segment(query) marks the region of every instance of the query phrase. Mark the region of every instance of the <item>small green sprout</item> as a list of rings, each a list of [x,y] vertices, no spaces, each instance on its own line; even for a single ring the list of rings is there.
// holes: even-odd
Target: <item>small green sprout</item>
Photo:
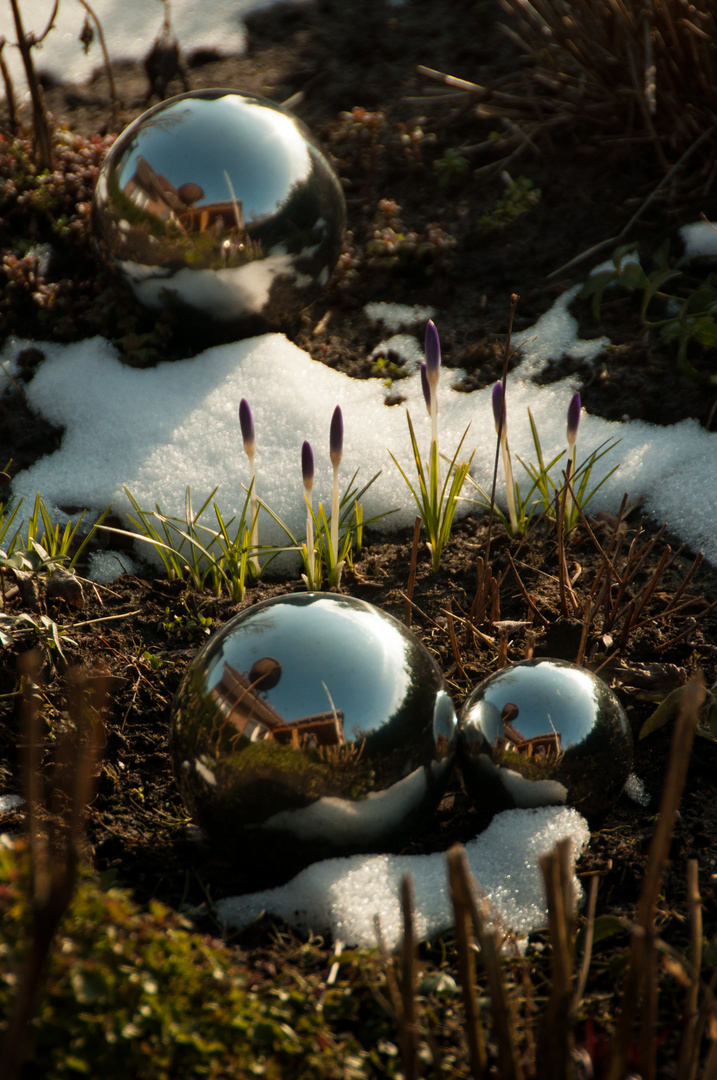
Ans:
[[[499,175],[506,188],[505,194],[498,199],[492,211],[481,216],[480,223],[484,229],[502,229],[536,206],[541,201],[541,192],[528,177],[521,176],[515,181],[506,170]]]

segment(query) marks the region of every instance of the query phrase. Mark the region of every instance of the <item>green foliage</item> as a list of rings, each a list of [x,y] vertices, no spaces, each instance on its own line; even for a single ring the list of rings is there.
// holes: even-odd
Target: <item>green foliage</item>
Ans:
[[[564,485],[556,484],[551,475],[551,470],[565,455],[564,449],[546,464],[537,428],[530,409],[527,410],[536,454],[536,463],[526,461],[515,455],[532,482],[527,494],[523,497],[518,481],[514,482],[514,490],[517,525],[512,527],[509,518],[497,504],[493,504],[494,513],[509,535],[515,537],[524,537],[536,512],[542,505],[543,515],[549,527],[554,526],[557,520],[557,507],[561,505],[564,493]],[[593,469],[597,462],[622,440],[609,440],[600,446],[577,469],[571,481],[576,499],[566,507],[563,519],[566,534],[574,529],[580,518],[580,508],[584,512],[588,503],[620,465],[615,465],[595,486],[589,489],[589,484]],[[466,500],[487,509],[491,504],[490,495],[469,475],[468,480],[479,494],[479,500]]]
[[[573,530],[580,519],[580,510],[584,512],[588,503],[620,465],[615,465],[594,487],[588,490],[593,468],[605,455],[619,444],[620,438],[603,442],[577,469],[571,479],[571,484],[575,498],[567,501],[563,521],[564,530],[566,534]],[[534,482],[533,490],[537,491],[548,524],[557,521],[557,506],[562,503],[564,493],[564,485],[556,485],[550,475],[550,470],[564,455],[564,451],[558,454],[546,467],[538,432],[532,414],[528,408],[528,413],[538,466],[518,460]]]
[[[251,556],[254,552],[250,545],[251,529],[249,510],[253,486],[247,491],[238,523],[235,518],[225,522],[215,501],[213,505],[217,523],[217,529],[199,523],[217,490],[213,490],[197,512],[193,510],[190,489],[187,485],[185,496],[185,519],[166,516],[157,503],[154,511],[144,511],[126,486],[125,491],[135,511],[136,516],[128,515],[129,519],[139,531],[135,533],[104,526],[107,531],[128,535],[150,544],[158,554],[170,580],[188,580],[198,590],[210,589],[217,597],[225,587],[233,601],[240,601],[244,595],[247,575],[254,572]]]
[[[684,273],[685,259],[670,260],[668,240],[656,252],[652,272],[646,272],[639,258],[639,245],[635,243],[618,247],[612,255],[613,268],[599,271],[591,275],[584,284],[580,295],[591,300],[594,317],[599,321],[605,289],[616,285],[632,293],[641,294],[640,312],[643,325],[667,344],[677,343],[677,361],[680,371],[690,378],[710,384],[717,384],[717,372],[700,372],[688,356],[688,347],[693,343],[708,352],[717,348],[717,273],[711,273],[699,279]],[[663,317],[651,317],[650,310],[659,306]],[[672,283],[670,291],[664,289],[668,282]]]
[[[103,888],[85,872],[58,936],[51,963],[48,987],[34,1025],[29,1075],[41,1075],[46,1080],[81,1076],[102,1077],[106,1080],[188,1080],[199,1077],[222,1079],[263,1076],[272,1080],[346,1077],[344,1061],[350,1059],[355,1077],[374,1076],[370,1055],[351,1036],[334,1034],[327,1026],[351,1006],[351,995],[338,987],[326,989],[323,1011],[317,1008],[314,990],[293,968],[269,983],[256,981],[240,957],[220,942],[193,932],[186,921],[155,901],[143,912],[118,888]],[[8,1014],[16,989],[16,975],[27,952],[28,904],[26,898],[27,859],[23,848],[6,839],[0,845],[0,1021]]]
[[[326,572],[330,586],[338,586],[343,568],[347,565],[351,567],[355,558],[359,556],[362,548],[364,526],[376,522],[396,511],[389,511],[365,521],[360,500],[381,473],[376,473],[359,491],[356,486],[357,469],[340,498],[339,507],[339,535],[338,558],[335,558],[331,537],[331,516],[327,516],[321,502],[316,512],[310,508],[314,529],[314,544],[312,553],[308,552],[306,538],[296,537],[287,525],[273,510],[259,499],[259,504],[279,526],[289,541],[288,547],[274,549],[272,557],[286,551],[298,551],[301,557],[304,571],[302,578],[309,591],[320,589]]]
[[[492,211],[481,216],[480,223],[484,229],[502,229],[533,208],[540,202],[541,192],[529,178],[522,176],[515,180],[505,171],[500,175],[506,186],[506,193],[498,199]]]
[[[438,182],[440,187],[448,187],[456,180],[464,176],[469,171],[469,162],[457,149],[449,148],[441,158],[437,159],[434,163],[434,168],[438,176]]]
[[[79,539],[81,525],[85,517],[84,510],[74,524],[68,521],[63,529],[59,524],[53,524],[49,510],[38,492],[27,525],[24,521],[16,522],[23,500],[0,505],[0,569],[5,568],[27,571],[52,571],[61,566],[72,572],[95,531],[99,527],[111,510],[111,505],[102,513],[83,538]]]
[[[68,645],[76,646],[77,642],[68,636],[68,632],[48,616],[44,614],[35,617],[28,613],[12,614],[0,613],[0,647],[4,648],[20,646],[29,647],[32,640],[49,651],[56,651],[64,662],[63,642]]]
[[[410,415],[407,411],[407,417],[418,483],[417,490],[393,454],[389,451],[390,455],[414,498],[426,533],[434,572],[438,572],[443,547],[449,538],[457,503],[469,472],[474,452],[467,461],[457,464],[458,456],[468,431],[465,431],[448,466],[445,478],[439,492],[439,464],[437,442],[433,438],[427,468],[422,461]]]

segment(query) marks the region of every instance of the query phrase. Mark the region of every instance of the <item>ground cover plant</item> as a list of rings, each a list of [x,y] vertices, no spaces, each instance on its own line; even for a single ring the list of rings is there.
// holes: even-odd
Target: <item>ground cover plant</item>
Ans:
[[[466,960],[472,915],[464,898],[455,932],[389,962],[376,952],[358,954],[319,939],[302,940],[268,919],[224,943],[212,918],[189,924],[180,909],[267,884],[265,868],[233,864],[192,840],[168,764],[167,733],[172,696],[189,661],[210,633],[243,607],[273,594],[305,589],[300,578],[245,577],[243,598],[149,571],[101,587],[84,580],[86,550],[74,565],[74,603],[42,566],[3,566],[0,641],[0,791],[22,792],[27,653],[39,654],[35,684],[38,807],[53,790],[56,806],[70,806],[64,763],[73,752],[72,669],[105,679],[90,698],[102,730],[101,754],[89,757],[92,792],[82,826],[53,838],[78,845],[77,885],[69,912],[58,924],[23,1075],[249,1076],[518,1075],[563,1076],[589,1059],[594,1075],[712,1076],[714,1069],[709,987],[717,954],[714,686],[717,676],[715,570],[641,515],[637,491],[610,514],[579,513],[568,535],[536,511],[523,538],[513,538],[481,509],[453,523],[435,572],[419,528],[385,536],[365,527],[360,551],[343,570],[340,587],[406,620],[436,657],[459,706],[477,682],[502,664],[533,654],[588,663],[617,688],[636,737],[635,769],[651,801],[645,806],[624,798],[599,822],[578,870],[587,893],[597,881],[591,962],[587,964],[590,908],[534,937],[525,961],[509,957],[497,968],[484,936],[474,994]],[[529,327],[564,286],[586,280],[586,261],[548,281],[548,276],[590,247],[639,241],[644,271],[679,224],[717,211],[710,180],[715,137],[698,104],[683,109],[675,74],[659,76],[654,138],[642,107],[645,19],[664,20],[677,9],[666,2],[638,12],[628,40],[611,23],[619,53],[616,78],[580,79],[588,63],[573,54],[559,97],[544,80],[547,60],[533,61],[497,24],[528,33],[494,2],[367,7],[328,2],[270,11],[251,19],[245,58],[188,57],[185,69],[192,88],[229,83],[280,101],[302,93],[297,109],[333,158],[347,194],[349,233],[336,277],[323,297],[288,333],[315,358],[355,377],[370,378],[377,332],[362,310],[368,300],[430,305],[441,332],[442,386],[461,367],[466,391],[503,380],[509,296],[519,292],[515,329]],[[83,88],[44,85],[45,105],[54,116],[52,171],[37,164],[30,122],[14,131],[7,109],[0,118],[0,335],[36,340],[0,399],[0,461],[9,477],[58,445],[63,435],[27,409],[23,389],[41,359],[42,342],[104,334],[137,366],[190,355],[204,344],[180,335],[168,317],[148,314],[97,264],[88,228],[95,171],[118,129],[144,109],[151,85],[141,62],[115,67],[116,125],[106,72]],[[587,297],[575,305],[584,335],[609,332],[615,344],[593,366],[557,356],[542,379],[574,374],[588,412],[669,423],[691,416],[714,428],[714,391],[676,358],[675,342],[643,333],[639,298],[606,289],[597,320]],[[15,808],[0,815],[0,828],[11,837],[0,850],[0,1016],[10,1016],[30,944],[28,821]],[[455,780],[430,830],[407,850],[444,852],[485,825]],[[690,83],[710,71],[709,11],[699,7],[675,29],[700,62],[679,67]],[[541,198],[522,201],[520,216],[492,228],[508,168]],[[675,716],[696,671],[705,676],[706,704],[686,711],[696,725],[693,749]],[[687,770],[679,815],[659,803],[671,761]],[[569,1001],[576,1018],[553,1043],[560,1060],[548,1059],[538,1037]],[[698,374],[713,372],[710,344],[691,339],[684,354]],[[585,44],[605,4],[573,10]],[[649,955],[636,963],[630,929],[637,921]],[[297,460],[297,501],[310,490]],[[419,73],[417,65],[447,74],[457,85]],[[635,105],[627,127],[615,100]],[[620,1007],[644,1001],[640,1019]],[[38,836],[53,820],[38,810]],[[389,400],[400,402],[401,380],[395,379]],[[510,413],[510,354],[504,396]],[[661,848],[649,855],[658,824]]]

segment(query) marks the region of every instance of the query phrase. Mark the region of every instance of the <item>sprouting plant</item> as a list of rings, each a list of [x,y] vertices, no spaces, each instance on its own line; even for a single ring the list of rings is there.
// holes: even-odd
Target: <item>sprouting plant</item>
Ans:
[[[570,532],[575,526],[588,503],[620,465],[615,465],[591,490],[587,490],[595,464],[620,443],[621,439],[609,439],[600,444],[582,464],[575,466],[575,447],[581,407],[580,396],[576,393],[571,400],[568,410],[568,445],[570,457],[566,472],[570,483],[566,485],[556,484],[551,477],[551,469],[564,455],[566,451],[561,451],[546,466],[536,424],[529,408],[528,415],[536,454],[537,464],[518,459],[533,481],[548,523],[557,522],[560,507],[565,499],[565,507],[563,515],[563,525],[565,533]],[[568,510],[568,495],[570,502]]]
[[[251,544],[255,553],[252,557],[252,562],[256,575],[260,574],[261,567],[256,552],[258,548],[258,510],[256,494],[254,458],[255,460],[256,445],[254,423],[250,407],[246,399],[242,397],[239,408],[239,418],[243,441],[244,449],[250,464],[250,488],[251,492],[250,503],[250,526]]]
[[[21,526],[21,522],[18,526],[16,531],[12,537],[8,540],[14,522],[22,504],[22,499],[16,501],[13,499],[6,503],[0,503],[0,549],[8,552],[12,551],[18,539]]]
[[[312,449],[308,441],[304,441],[302,448],[302,474],[304,490],[304,495],[307,507],[306,526],[306,538],[301,550],[305,572],[302,577],[308,589],[313,590],[321,586],[321,558],[315,547],[314,534],[314,517],[312,497],[314,478],[314,459]]]
[[[518,520],[516,510],[516,495],[507,432],[507,412],[503,382],[497,382],[494,387],[492,395],[492,403],[496,433],[499,437],[505,477],[506,495],[510,524],[510,531],[513,536],[518,535]]]
[[[425,346],[426,361],[421,365],[421,378],[424,398],[431,421],[431,442],[428,462],[424,464],[418,445],[410,415],[407,410],[407,419],[417,477],[416,488],[393,454],[389,450],[390,455],[414,498],[427,536],[427,544],[431,553],[434,573],[438,571],[443,547],[449,537],[458,500],[469,472],[473,456],[458,463],[458,457],[468,431],[467,427],[448,466],[444,483],[440,484],[440,460],[438,446],[438,412],[437,389],[440,376],[440,342],[436,326],[429,320],[426,331]]]
[[[568,525],[572,517],[573,506],[572,485],[572,480],[575,474],[577,436],[581,412],[581,399],[580,392],[575,392],[568,407],[566,437],[568,444],[568,462],[566,476],[566,480],[570,481],[565,494],[564,513],[564,528],[567,533]]]
[[[36,571],[44,570],[51,571],[61,566],[69,571],[73,570],[95,531],[110,512],[111,506],[104,511],[82,539],[78,542],[80,527],[85,516],[84,510],[73,525],[69,520],[62,529],[59,524],[53,524],[51,514],[38,492],[25,529],[22,521],[2,552],[2,564],[17,569]],[[7,512],[0,504],[0,548],[9,534],[21,505],[21,500],[13,506],[9,506]]]
[[[330,456],[333,472],[330,531],[332,565],[329,576],[330,584],[339,587],[342,565],[339,559],[339,513],[340,499],[338,473],[343,451],[343,420],[341,408],[337,405],[332,416],[330,428]]]
[[[249,527],[249,510],[254,482],[247,491],[238,523],[234,517],[225,523],[217,504],[213,503],[218,528],[199,523],[218,489],[213,490],[197,512],[193,511],[190,487],[186,489],[184,519],[164,515],[157,503],[154,511],[144,511],[129,490],[124,488],[136,515],[127,515],[137,532],[105,526],[101,528],[149,543],[157,553],[170,580],[189,580],[196,589],[210,588],[214,595],[219,595],[224,587],[234,601],[243,599],[252,551]]]
[[[77,642],[68,636],[67,630],[59,625],[48,616],[44,614],[35,617],[25,612],[18,614],[10,614],[0,613],[0,646],[4,648],[16,646],[23,641],[24,635],[29,633],[45,650],[56,651],[63,661],[66,660],[62,644],[77,646]]]
[[[434,162],[434,168],[438,176],[438,182],[440,186],[447,187],[455,180],[465,175],[469,169],[469,163],[466,157],[458,150],[454,148],[448,148],[442,157],[438,159]]]
[[[496,434],[499,438],[499,444],[504,470],[506,490],[507,515],[478,483],[469,474],[468,481],[477,491],[479,495],[478,505],[491,509],[511,537],[521,537],[526,534],[535,509],[536,500],[532,497],[539,483],[547,484],[548,480],[545,474],[545,468],[541,461],[540,469],[525,497],[521,495],[520,486],[514,479],[507,435],[507,410],[503,382],[499,381],[494,387],[492,394],[492,405]],[[555,463],[556,458],[550,465]]]
[[[492,211],[481,216],[480,221],[481,226],[486,229],[500,229],[510,224],[519,217],[533,208],[540,202],[541,192],[528,177],[521,176],[515,181],[506,170],[499,175],[506,188],[505,194],[498,199]]]
[[[364,525],[371,524],[396,511],[388,511],[365,521],[361,499],[381,473],[376,473],[359,491],[355,486],[358,470],[354,473],[343,494],[339,496],[337,509],[328,519],[321,502],[315,512],[313,506],[314,458],[310,443],[304,442],[302,449],[302,475],[307,512],[305,541],[296,537],[288,525],[269,507],[260,500],[260,505],[281,528],[290,543],[286,547],[274,549],[272,556],[295,549],[301,555],[304,571],[302,578],[308,589],[315,590],[321,587],[325,567],[330,585],[338,585],[344,565],[352,566],[355,556],[361,552]],[[337,542],[333,538],[332,523],[337,522]]]
[[[594,317],[599,321],[604,291],[612,285],[618,285],[630,292],[642,293],[640,312],[643,324],[648,330],[657,332],[665,343],[677,342],[677,361],[679,369],[691,379],[717,384],[717,374],[700,372],[686,354],[691,342],[713,351],[717,345],[717,274],[711,273],[701,278],[688,275],[685,271],[687,261],[686,257],[670,262],[669,242],[665,242],[656,252],[654,270],[648,274],[639,260],[639,244],[624,245],[615,249],[612,258],[613,268],[599,270],[590,275],[582,287],[581,297],[591,299]],[[648,311],[658,303],[662,308],[662,318],[649,317]],[[670,281],[674,282],[669,292],[664,288]]]

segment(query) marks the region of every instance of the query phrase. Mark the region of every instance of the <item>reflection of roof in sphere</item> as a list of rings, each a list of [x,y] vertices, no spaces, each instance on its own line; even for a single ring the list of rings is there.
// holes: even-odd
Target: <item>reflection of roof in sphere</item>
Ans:
[[[237,93],[225,93],[210,97],[210,92],[200,91],[160,104],[119,138],[128,141],[118,180],[122,189],[136,171],[139,159],[143,158],[175,188],[190,184],[200,189],[199,205],[223,202],[232,196],[226,177],[244,204],[247,219],[259,218],[276,211],[277,206],[285,201],[293,188],[306,180],[312,165],[308,145],[296,122],[278,107]]]

